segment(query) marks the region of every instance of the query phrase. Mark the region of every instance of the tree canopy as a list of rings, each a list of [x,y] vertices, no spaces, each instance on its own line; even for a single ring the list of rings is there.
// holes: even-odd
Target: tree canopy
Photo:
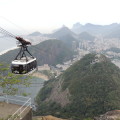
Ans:
[[[30,82],[27,80],[31,77],[23,75],[18,75],[11,73],[10,69],[9,71],[9,66],[3,63],[0,63],[0,91],[1,93],[5,93],[9,95],[15,95],[18,91],[18,86],[22,85],[25,86],[29,86]]]

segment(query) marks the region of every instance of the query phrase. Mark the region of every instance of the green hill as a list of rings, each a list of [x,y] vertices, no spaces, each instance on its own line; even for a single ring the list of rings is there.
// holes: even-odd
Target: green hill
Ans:
[[[71,118],[76,120],[78,119],[82,120],[86,118],[93,118],[93,117],[104,113],[107,111],[116,109],[120,109],[120,79],[120,69],[116,66],[108,59],[105,56],[101,55],[92,54],[88,54],[83,58],[68,69],[60,76],[45,83],[44,87],[42,89],[39,93],[36,99],[38,106],[37,110],[36,115],[46,115],[50,114],[56,116],[66,118]]]
[[[50,36],[57,38],[58,38],[62,36],[70,35],[74,36],[77,35],[68,28],[69,27],[64,26],[63,27],[59,29]]]
[[[50,37],[54,38],[58,38],[56,39],[63,41],[66,45],[67,47],[72,48],[72,42],[75,41],[78,43],[78,39],[77,41],[78,36],[67,27],[63,26],[63,27],[59,29],[55,32],[53,34],[52,33]]]
[[[68,48],[72,48],[73,41],[76,41],[78,47],[79,43],[78,40],[71,35],[67,34],[67,35],[59,37],[59,39],[65,43]]]
[[[38,65],[47,64],[51,65],[55,65],[61,63],[70,59],[71,59],[74,53],[61,41],[59,40],[46,40],[48,41],[41,42],[41,43],[34,46],[32,46],[28,48],[30,52],[31,52],[33,56],[37,58]],[[0,61],[3,62],[11,63],[12,59],[13,61],[16,56],[18,52],[18,50],[12,50],[10,51],[5,54],[0,56]]]

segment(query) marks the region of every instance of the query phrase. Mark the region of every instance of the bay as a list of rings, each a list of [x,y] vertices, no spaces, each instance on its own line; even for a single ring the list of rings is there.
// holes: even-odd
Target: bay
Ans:
[[[0,38],[0,54],[2,52],[10,49],[17,46],[16,44],[16,40],[13,38],[9,38],[5,37],[7,38]]]

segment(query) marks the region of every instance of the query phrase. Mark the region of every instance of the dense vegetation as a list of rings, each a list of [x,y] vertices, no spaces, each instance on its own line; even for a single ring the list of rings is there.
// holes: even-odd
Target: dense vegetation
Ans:
[[[97,58],[95,54],[88,54],[83,58],[79,61],[73,65],[60,76],[58,78],[50,80],[51,81],[46,82],[43,88],[39,93],[36,99],[36,100],[38,104],[37,115],[42,115],[51,114],[56,116],[65,118],[82,119],[91,119],[95,116],[105,113],[107,111],[116,109],[120,109],[120,100],[119,102],[120,96],[120,69],[117,67],[108,59],[105,56],[101,55]],[[69,89],[70,95],[69,97],[70,103],[66,104],[65,106],[61,106],[57,101],[52,100],[48,100],[54,89],[57,81],[62,81],[60,80],[64,81],[62,83],[62,87],[61,92],[66,91],[64,90]],[[98,59],[100,61],[95,62],[95,59]],[[61,95],[60,94],[60,93],[56,95],[57,96]]]
[[[55,65],[61,63],[70,59],[71,59],[74,53],[61,41],[57,40],[48,40],[46,41],[45,41],[39,44],[28,48],[34,57],[36,57],[38,62],[38,65],[48,64],[51,65]],[[18,52],[18,50],[12,50],[10,51],[5,54],[0,56],[0,61],[4,62],[9,63],[15,58]]]

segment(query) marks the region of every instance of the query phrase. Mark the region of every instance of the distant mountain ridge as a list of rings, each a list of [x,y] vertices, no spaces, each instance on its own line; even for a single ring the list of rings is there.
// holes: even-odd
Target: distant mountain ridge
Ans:
[[[116,31],[120,30],[120,24],[116,23],[113,23],[109,25],[97,25],[89,23],[88,23],[84,25],[80,24],[81,23],[78,23],[74,24],[71,30],[76,33],[78,34],[82,32],[87,32],[93,35],[100,35],[101,34],[105,36],[106,35],[108,35],[113,32]]]
[[[38,31],[34,32],[28,35],[31,36],[39,36],[43,35],[39,32]]]
[[[63,27],[59,29],[55,32],[53,34],[49,35],[49,37],[58,39],[62,41],[70,48],[72,48],[73,42],[74,41],[75,41],[77,46],[78,46],[80,41],[85,41],[83,40],[88,41],[93,41],[95,38],[96,37],[86,32],[83,32],[79,34],[76,34],[69,29],[68,27],[64,26]]]
[[[79,37],[77,35],[83,32],[86,32],[94,36],[102,35],[103,36],[107,38],[118,38],[120,37],[119,32],[120,34],[119,30],[120,32],[120,24],[116,23],[114,23],[107,25],[99,25],[88,23],[84,25],[83,25],[78,22],[79,23],[75,23],[71,29],[65,26],[63,26],[60,28],[56,30],[51,34],[42,34],[39,32],[35,32],[30,34],[30,36],[37,36],[41,35],[46,36],[53,38],[55,38],[59,39],[59,37],[70,35],[76,39]]]

